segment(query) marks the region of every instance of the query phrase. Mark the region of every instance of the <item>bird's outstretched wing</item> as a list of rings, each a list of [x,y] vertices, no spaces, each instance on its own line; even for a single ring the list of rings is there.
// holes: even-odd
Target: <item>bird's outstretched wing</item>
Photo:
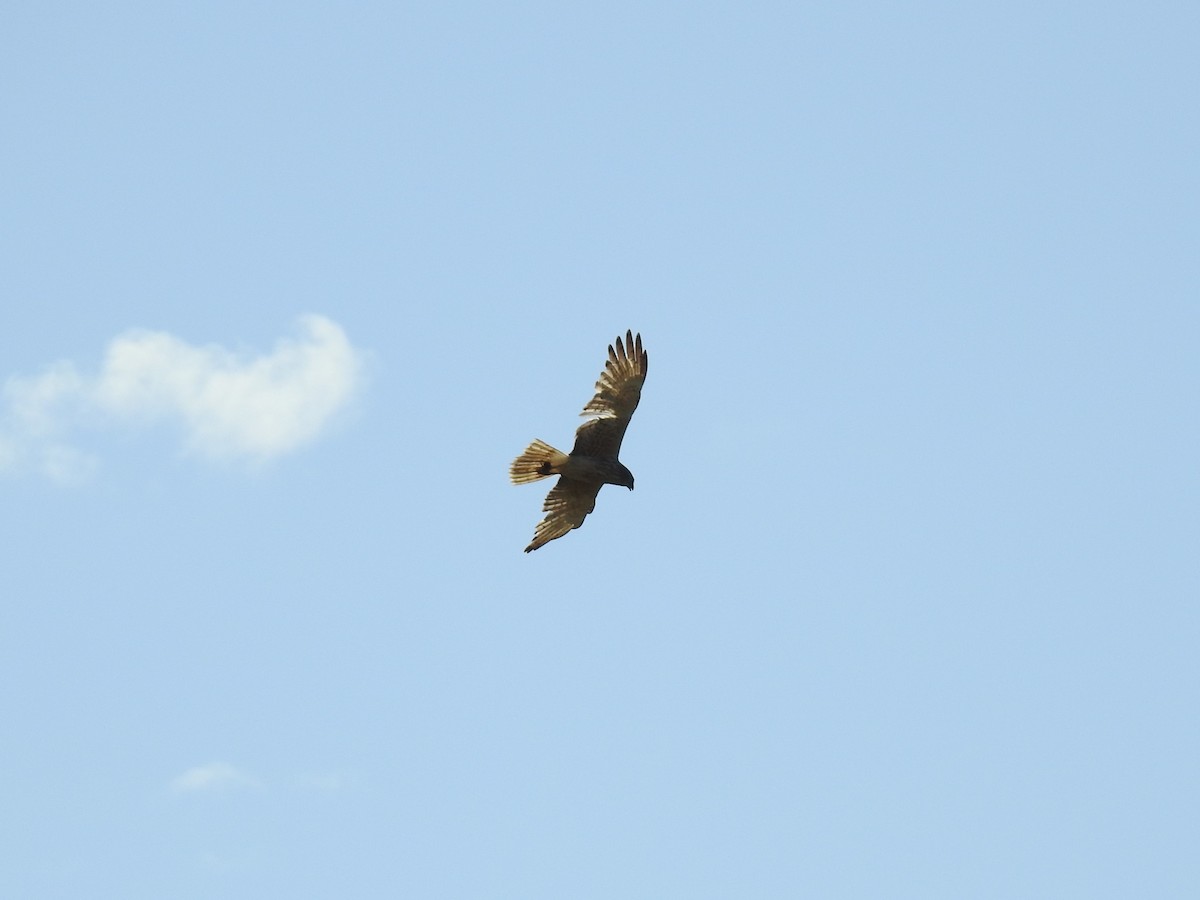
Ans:
[[[628,330],[623,343],[620,337],[608,349],[608,361],[596,385],[596,392],[580,415],[595,416],[577,429],[576,440],[572,454],[616,460],[625,433],[632,415],[637,408],[648,368],[648,356],[643,348],[640,333],[636,337]]]
[[[588,514],[594,510],[596,497],[602,485],[597,482],[587,482],[561,477],[548,494],[542,509],[548,514],[536,527],[533,540],[525,549],[526,554],[580,526]]]

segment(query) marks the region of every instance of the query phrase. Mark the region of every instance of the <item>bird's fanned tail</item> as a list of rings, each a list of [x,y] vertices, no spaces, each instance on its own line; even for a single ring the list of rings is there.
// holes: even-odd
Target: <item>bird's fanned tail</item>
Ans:
[[[568,455],[539,440],[534,440],[521,455],[514,460],[510,468],[510,477],[513,484],[529,483],[560,473],[561,468],[567,461]]]
[[[594,395],[584,408],[583,415],[589,419],[577,429],[574,446],[569,456],[539,440],[532,442],[510,467],[510,477],[514,484],[530,483],[554,475],[561,476],[547,495],[543,508],[546,515],[536,527],[534,539],[524,550],[529,553],[579,527],[594,509],[598,493],[604,484],[620,485],[633,490],[634,476],[619,460],[619,451],[632,415],[638,406],[648,367],[648,357],[640,335],[628,330],[624,336],[618,336],[608,349],[608,358],[596,386]]]

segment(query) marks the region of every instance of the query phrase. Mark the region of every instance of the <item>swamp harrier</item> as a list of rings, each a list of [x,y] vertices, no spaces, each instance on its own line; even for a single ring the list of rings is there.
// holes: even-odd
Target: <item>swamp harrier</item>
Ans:
[[[620,446],[632,415],[638,405],[648,366],[648,356],[643,349],[640,335],[627,331],[624,344],[619,336],[608,348],[608,360],[597,384],[595,396],[587,403],[581,415],[592,417],[577,429],[575,444],[570,454],[563,453],[537,439],[511,464],[510,475],[513,484],[529,483],[554,475],[561,476],[546,498],[543,509],[548,514],[536,527],[534,538],[524,552],[530,552],[580,526],[594,507],[598,491],[605,483],[634,488],[634,476],[618,459]]]

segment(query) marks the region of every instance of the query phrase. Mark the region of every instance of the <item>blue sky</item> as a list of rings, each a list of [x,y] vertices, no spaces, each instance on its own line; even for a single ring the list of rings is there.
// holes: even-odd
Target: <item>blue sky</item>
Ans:
[[[1200,127],[1194,114],[1200,15],[1193,4],[118,4],[21,4],[0,35],[3,188],[0,357],[0,720],[0,895],[19,897],[1193,897],[1200,889],[1198,456]],[[507,484],[507,464],[535,436],[568,447],[610,342],[629,327],[642,333],[653,366],[622,452],[638,490],[605,489],[585,527],[526,556],[545,491]]]

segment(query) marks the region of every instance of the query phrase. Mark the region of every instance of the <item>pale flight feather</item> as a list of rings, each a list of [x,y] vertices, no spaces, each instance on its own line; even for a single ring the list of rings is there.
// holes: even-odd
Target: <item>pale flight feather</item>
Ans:
[[[635,337],[630,329],[623,340],[619,337],[608,349],[608,359],[597,383],[595,394],[580,414],[591,417],[577,429],[575,444],[570,454],[565,454],[539,440],[533,442],[512,464],[509,475],[514,483],[526,483],[557,474],[560,480],[546,497],[543,510],[547,515],[537,526],[533,540],[525,552],[530,552],[580,526],[587,515],[594,510],[596,496],[605,482],[633,488],[633,475],[618,461],[618,454],[632,414],[637,408],[648,368],[648,354],[644,351],[640,334]]]

